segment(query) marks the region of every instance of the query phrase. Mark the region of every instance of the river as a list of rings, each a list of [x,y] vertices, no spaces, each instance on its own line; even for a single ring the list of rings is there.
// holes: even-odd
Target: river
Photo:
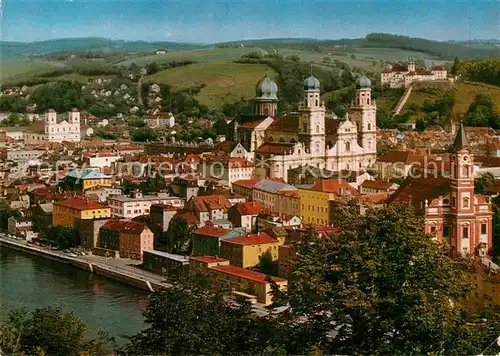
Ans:
[[[144,291],[120,283],[64,264],[19,252],[5,247],[0,247],[0,320],[5,320],[10,310],[24,307],[31,311],[43,307],[59,305],[65,309],[72,311],[87,324],[89,337],[95,337],[99,330],[104,330],[115,336],[121,345],[125,340],[118,336],[135,334],[145,326],[141,312],[147,305],[148,294]]]

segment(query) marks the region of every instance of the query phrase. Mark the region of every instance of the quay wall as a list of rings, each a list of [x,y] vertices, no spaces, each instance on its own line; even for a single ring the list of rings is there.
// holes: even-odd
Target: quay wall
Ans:
[[[144,277],[138,277],[126,272],[122,271],[118,268],[113,268],[90,262],[52,252],[53,251],[44,250],[36,246],[31,246],[11,241],[0,237],[0,245],[4,245],[11,249],[28,253],[40,257],[48,259],[76,267],[77,268],[127,284],[150,292],[166,287],[166,285],[151,281]]]

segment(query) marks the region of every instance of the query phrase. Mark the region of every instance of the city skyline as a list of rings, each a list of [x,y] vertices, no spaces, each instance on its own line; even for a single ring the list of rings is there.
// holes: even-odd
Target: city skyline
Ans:
[[[310,38],[325,39],[358,38],[372,32],[383,32],[441,40],[500,39],[500,2],[485,0],[479,6],[474,1],[408,1],[404,3],[396,3],[385,0],[363,1],[296,1],[288,3],[280,0],[270,2],[256,1],[248,3],[228,1],[207,2],[191,1],[187,2],[171,1],[140,1],[96,0],[92,2],[82,0],[50,1],[32,0],[2,0],[2,40],[28,42],[62,38],[97,37],[126,40],[167,41],[205,43],[264,38]]]

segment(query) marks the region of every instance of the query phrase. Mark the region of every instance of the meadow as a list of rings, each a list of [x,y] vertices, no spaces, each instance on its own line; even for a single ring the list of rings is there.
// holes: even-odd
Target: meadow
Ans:
[[[230,103],[238,100],[241,98],[251,98],[255,96],[255,86],[258,80],[264,76],[266,72],[271,76],[277,75],[273,70],[265,65],[259,64],[238,64],[231,61],[212,61],[207,63],[198,63],[191,65],[162,71],[150,76],[145,76],[144,83],[158,83],[167,84],[176,89],[181,89],[201,84],[205,84],[197,98],[200,103],[212,107],[217,107],[224,103]]]

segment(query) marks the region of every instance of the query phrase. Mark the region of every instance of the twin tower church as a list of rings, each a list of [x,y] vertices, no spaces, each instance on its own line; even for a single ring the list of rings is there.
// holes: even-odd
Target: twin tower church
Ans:
[[[340,118],[332,114],[328,115],[324,104],[321,100],[320,81],[312,75],[303,81],[303,98],[299,106],[298,115],[277,116],[278,99],[278,85],[267,75],[258,82],[256,87],[255,112],[250,119],[240,124],[235,123],[235,135],[255,160],[255,173],[258,178],[282,178],[287,181],[287,173],[289,169],[308,165],[333,171],[350,170],[364,170],[374,164],[376,157],[376,103],[371,97],[371,82],[365,75],[359,79],[355,98],[345,117]]]

